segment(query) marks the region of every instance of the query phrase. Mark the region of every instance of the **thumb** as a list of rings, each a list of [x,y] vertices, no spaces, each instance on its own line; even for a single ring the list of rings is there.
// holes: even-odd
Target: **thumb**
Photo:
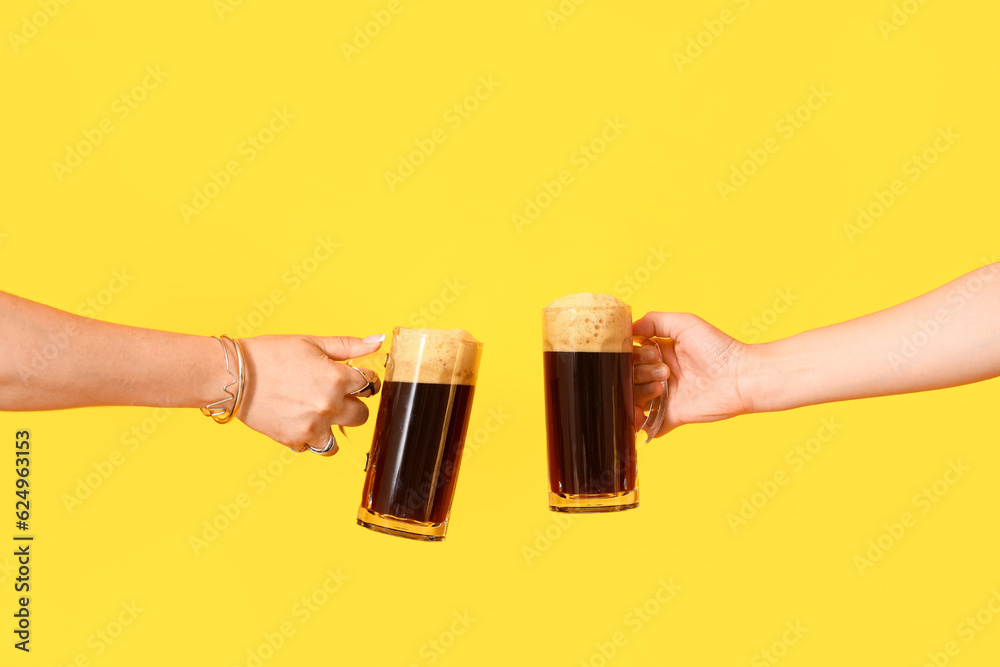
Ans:
[[[648,312],[641,318],[633,323],[633,335],[649,337],[669,338],[676,341],[684,330],[688,328],[697,317],[687,313]]]
[[[343,361],[373,353],[378,350],[385,339],[385,334],[376,334],[363,339],[349,336],[315,337],[311,339],[327,356],[335,360]]]

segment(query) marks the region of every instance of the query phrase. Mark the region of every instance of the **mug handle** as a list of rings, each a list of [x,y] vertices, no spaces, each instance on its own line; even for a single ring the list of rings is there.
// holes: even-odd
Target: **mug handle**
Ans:
[[[648,438],[641,444],[648,444],[660,430],[666,415],[666,403],[669,390],[668,380],[663,380],[663,393],[652,399],[647,417],[642,426],[637,430],[645,430]],[[633,336],[633,343],[638,346],[646,344],[651,344],[657,348],[661,359],[663,359],[662,349],[657,339],[652,337]]]
[[[371,394],[357,396],[361,398],[370,398],[378,394],[382,386],[389,363],[389,349],[391,345],[392,336],[387,336],[385,344],[376,352],[360,357],[350,359],[346,361],[346,365],[363,371],[374,375],[374,389]],[[353,442],[347,432],[346,428],[342,425],[337,425],[338,430],[353,447]],[[370,450],[365,452],[365,458],[362,469],[367,472],[370,456]]]

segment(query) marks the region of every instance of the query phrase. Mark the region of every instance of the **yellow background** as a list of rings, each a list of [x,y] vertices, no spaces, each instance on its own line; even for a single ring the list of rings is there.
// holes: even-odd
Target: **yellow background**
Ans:
[[[893,15],[893,2],[586,2],[552,29],[557,0],[492,3],[401,1],[400,10],[349,63],[342,50],[387,2],[242,2],[223,14],[210,0],[164,4],[69,1],[15,52],[9,37],[42,9],[33,0],[10,0],[2,11],[3,160],[0,247],[2,289],[75,312],[89,298],[109,301],[97,315],[115,322],[204,334],[232,332],[278,289],[284,299],[251,333],[371,334],[414,322],[422,308],[437,312],[429,326],[467,328],[486,343],[470,429],[485,429],[493,409],[505,422],[466,456],[446,542],[427,544],[382,536],[355,526],[368,429],[331,460],[303,454],[258,495],[250,477],[285,450],[241,425],[217,426],[193,410],[174,412],[133,452],[121,438],[154,414],[144,407],[0,415],[4,443],[23,427],[33,432],[33,649],[29,656],[11,648],[12,574],[0,570],[5,664],[66,665],[82,655],[94,665],[248,665],[267,635],[290,621],[295,631],[262,665],[758,664],[791,622],[810,628],[779,665],[922,664],[952,640],[961,650],[949,665],[994,666],[1000,658],[1000,619],[965,642],[955,629],[1000,587],[995,516],[1000,500],[996,382],[919,395],[829,405],[680,429],[640,451],[641,508],[618,515],[580,516],[561,529],[547,507],[538,310],[554,296],[588,289],[628,299],[636,316],[650,310],[693,311],[733,335],[752,331],[754,316],[770,322],[756,340],[771,340],[892,305],[972,269],[998,252],[997,6],[988,1],[927,2],[886,38],[878,26]],[[785,454],[815,435],[826,417],[844,426],[736,535],[725,518],[778,470],[792,471]],[[917,524],[861,576],[853,559],[907,510]],[[898,177],[907,191],[852,244],[843,228]],[[447,139],[393,192],[383,175],[438,127]],[[780,148],[725,202],[716,185],[771,136]],[[60,183],[51,165],[108,117],[115,129]],[[911,498],[959,459],[971,469],[929,512],[915,511]],[[188,540],[242,492],[253,502],[198,556]],[[574,180],[532,224],[518,231],[511,218],[564,169]],[[232,159],[242,172],[189,223],[178,210]],[[914,183],[903,177],[904,164],[949,126],[961,137]],[[63,499],[117,449],[125,461],[70,513]],[[808,100],[811,86],[824,86],[833,95],[788,139],[775,124]],[[276,107],[296,116],[252,162],[239,145],[267,125]],[[330,568],[350,578],[304,623],[294,605],[323,585]],[[598,136],[609,117],[628,127],[581,172],[573,154]],[[157,66],[169,74],[122,120],[112,106]],[[477,90],[479,76],[501,83],[457,129],[444,114]],[[132,600],[145,611],[98,655],[94,638]],[[286,275],[313,253],[320,236],[340,246],[295,289]],[[12,455],[0,465],[2,507],[13,509]],[[703,52],[681,71],[674,58],[701,34]],[[670,578],[683,588],[666,604],[648,602]],[[122,268],[133,277],[119,294],[102,293]],[[797,298],[785,313],[768,312],[781,289]],[[621,630],[628,641],[608,660],[599,651]],[[645,604],[658,611],[637,629],[631,609]],[[456,613],[476,619],[460,636],[449,636]],[[671,254],[661,268],[645,272],[652,248]],[[715,37],[708,30],[725,8],[733,20]],[[645,280],[628,294],[623,277]],[[15,532],[8,509],[0,534]]]

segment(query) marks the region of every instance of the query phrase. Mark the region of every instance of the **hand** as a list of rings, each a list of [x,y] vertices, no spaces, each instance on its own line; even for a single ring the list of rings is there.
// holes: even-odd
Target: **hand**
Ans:
[[[669,390],[665,408],[666,412],[664,423],[654,437],[660,437],[680,425],[720,420],[749,412],[749,407],[740,392],[739,380],[748,346],[734,339],[696,316],[690,314],[650,312],[633,324],[633,335],[649,337],[668,338],[673,342],[661,343],[663,359],[653,345],[643,345],[634,352],[634,398],[636,406],[636,423],[641,424],[644,419],[643,411],[654,397],[663,392],[663,381],[668,378]]]
[[[359,338],[270,335],[241,339],[247,362],[247,380],[244,401],[237,417],[251,428],[298,452],[305,450],[309,444],[319,450],[327,447],[332,425],[359,426],[367,420],[368,408],[357,398],[348,394],[365,386],[361,374],[341,362],[378,351],[384,336],[369,343]],[[327,456],[335,454],[339,447],[333,447]]]

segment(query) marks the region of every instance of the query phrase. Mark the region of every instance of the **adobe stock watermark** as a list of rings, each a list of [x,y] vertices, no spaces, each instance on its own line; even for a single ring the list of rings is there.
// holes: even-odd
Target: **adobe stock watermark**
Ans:
[[[199,556],[239,519],[252,504],[254,499],[267,491],[287,469],[292,464],[302,457],[286,447],[281,452],[264,466],[260,467],[248,476],[246,483],[249,491],[240,491],[232,499],[218,504],[218,512],[203,521],[198,531],[189,535],[188,542],[195,556]],[[252,497],[249,490],[255,493]]]
[[[135,276],[129,273],[127,267],[117,270],[113,270],[106,286],[102,288],[94,295],[88,297],[79,303],[76,309],[77,314],[86,317],[95,318],[110,305],[117,295],[121,294],[130,283],[134,280]]]
[[[523,233],[524,228],[532,224],[553,204],[576,179],[572,169],[566,168],[560,170],[551,181],[543,180],[535,195],[526,196],[524,208],[511,214],[511,220],[518,234]],[[602,129],[589,141],[581,144],[571,154],[569,160],[571,166],[576,168],[578,174],[585,171],[618,140],[629,126],[621,120],[619,116],[605,118]]]
[[[698,390],[703,392],[708,390],[711,382],[719,379],[733,372],[730,368],[731,361],[721,357],[710,361],[704,376],[695,377],[689,380],[689,385]],[[646,443],[638,444],[637,448],[644,447]]]
[[[341,590],[350,577],[338,569],[328,568],[325,572],[323,581],[293,604],[290,611],[292,619],[283,621],[273,631],[266,631],[260,634],[260,641],[246,650],[245,659],[236,667],[260,667],[275,656],[278,651],[294,636],[299,628],[309,622]]]
[[[579,659],[578,667],[606,667],[629,642],[630,638],[642,631],[665,606],[673,600],[683,588],[671,578],[666,579],[662,578],[657,581],[658,586],[652,594],[643,602],[632,607],[623,617],[622,624],[625,629],[618,629],[610,635],[606,641],[599,641],[594,644],[595,649],[588,657]],[[630,635],[626,629],[631,631]]]
[[[463,284],[458,276],[451,279],[445,279],[442,288],[437,296],[424,305],[422,305],[409,316],[408,321],[411,328],[427,328],[441,317],[448,307],[452,304],[468,289],[467,285]]]
[[[107,481],[126,460],[128,455],[135,452],[156,433],[159,428],[175,412],[170,408],[156,408],[151,411],[150,415],[131,427],[120,436],[122,448],[113,450],[105,457],[91,463],[92,471],[88,471],[85,475],[76,477],[72,493],[64,492],[60,498],[68,514],[71,515]]]
[[[927,0],[903,0],[902,4],[892,4],[892,11],[887,19],[881,18],[875,23],[884,41],[889,41],[890,36],[899,31],[909,20],[913,16],[926,4]]]
[[[471,93],[447,109],[442,116],[442,120],[446,127],[438,126],[425,136],[414,139],[415,149],[397,155],[397,166],[395,170],[385,170],[384,175],[389,191],[393,192],[415,173],[416,169],[425,164],[428,158],[435,153],[438,147],[450,139],[449,130],[453,132],[459,130],[485,102],[493,96],[498,88],[502,86],[502,82],[496,81],[492,75],[479,76],[477,85]]]
[[[330,235],[317,237],[311,251],[281,274],[281,282],[285,287],[274,288],[262,298],[254,299],[252,307],[249,312],[239,317],[236,324],[236,335],[241,338],[250,336],[257,330],[287,302],[289,294],[295,292],[308,280],[332,257],[335,250],[340,248],[340,244],[332,242]]]
[[[843,429],[843,425],[837,422],[835,417],[823,418],[815,434],[803,443],[795,446],[786,453],[784,460],[790,469],[778,468],[774,473],[763,480],[756,483],[757,490],[741,498],[738,509],[734,512],[727,513],[726,520],[734,535],[759,513],[795,475],[802,471],[807,463],[815,458],[830,441]]]
[[[565,23],[569,18],[575,14],[578,8],[585,4],[587,0],[563,0],[554,8],[546,9],[544,16],[552,31],[555,32],[561,23]]]
[[[898,350],[888,353],[887,359],[893,371],[897,371],[909,363],[938,336],[942,327],[957,313],[974,301],[977,296],[986,286],[994,281],[1000,271],[1000,265],[996,264],[994,259],[984,259],[984,268],[970,276],[962,284],[952,287],[945,298],[950,308],[938,308],[930,319],[921,318],[911,335],[901,337]]]
[[[990,596],[982,607],[958,623],[955,629],[955,634],[967,645],[973,642],[1000,614],[1000,591],[993,587],[990,592]],[[942,646],[940,650],[927,652],[927,660],[922,667],[946,667],[956,657],[960,655],[962,647],[957,640],[949,640]]]
[[[529,543],[522,545],[520,551],[528,566],[533,565],[536,560],[551,549],[554,544],[572,527],[574,520],[571,514],[556,512],[551,512],[549,523],[543,528],[535,530],[533,537]]]
[[[408,667],[420,667],[421,664],[429,666],[434,664],[454,646],[458,639],[468,631],[478,619],[472,616],[467,609],[461,612],[455,611],[446,628],[418,648],[417,654],[423,663],[411,662]]]
[[[235,158],[228,160],[219,171],[209,170],[207,179],[202,185],[192,188],[193,196],[190,201],[181,202],[178,207],[181,216],[185,223],[190,223],[192,218],[201,214],[232,182],[235,177],[242,173],[244,168],[256,159],[297,116],[289,112],[285,106],[280,109],[274,107],[270,118],[260,129],[244,138],[237,146],[236,153],[242,160]]]
[[[667,259],[671,258],[672,254],[664,251],[662,245],[657,247],[649,246],[647,255],[644,261],[637,266],[633,271],[624,275],[615,283],[614,290],[616,295],[624,301],[629,301],[634,295],[639,290],[651,280],[653,275],[664,267]]]
[[[26,363],[22,361],[18,363],[17,372],[22,382],[27,384],[32,378],[36,378],[46,372],[52,362],[69,347],[70,340],[79,335],[81,331],[74,321],[58,331],[49,333],[46,340],[41,346],[34,349]]]
[[[511,417],[511,415],[505,412],[502,406],[488,409],[488,416],[481,426],[471,430],[466,434],[465,445],[463,451],[463,461],[467,461],[469,456],[480,450],[492,437],[496,433],[504,426]]]
[[[354,27],[352,41],[340,41],[340,48],[348,65],[367,48],[393,21],[396,17],[404,11],[405,6],[401,0],[390,0],[385,6],[368,11],[371,19]]]
[[[809,629],[803,626],[799,619],[785,623],[785,629],[779,639],[774,641],[766,648],[759,651],[752,656],[750,661],[751,667],[769,667],[775,664],[782,658],[788,654],[789,648],[797,644]]]
[[[901,178],[893,179],[885,190],[873,190],[873,198],[868,204],[858,207],[855,223],[844,223],[843,228],[848,241],[852,244],[867,231],[908,191],[906,182]],[[917,182],[931,166],[937,162],[943,153],[947,152],[961,136],[953,131],[950,125],[946,128],[940,126],[937,130],[937,135],[929,146],[919,153],[912,154],[902,165],[902,175],[912,183]]]
[[[36,5],[40,8],[29,15],[22,16],[20,28],[17,32],[8,31],[8,40],[15,54],[19,53],[20,49],[36,36],[60,11],[62,7],[68,4],[70,0],[39,0]]]
[[[740,330],[747,342],[756,342],[777,322],[781,315],[787,312],[790,308],[800,297],[792,293],[791,288],[776,289],[774,298],[770,306],[761,311],[759,315],[752,316],[742,326]]]
[[[117,124],[127,119],[170,74],[162,71],[160,65],[146,67],[145,74],[139,83],[117,97],[110,106],[110,114],[99,120],[94,127],[87,127],[82,130],[83,137],[74,144],[66,144],[63,161],[54,160],[51,164],[58,183],[62,183],[66,176],[83,164],[85,158],[91,155],[106,138],[118,128]]]
[[[897,521],[883,523],[883,532],[868,541],[867,548],[862,555],[854,555],[853,562],[860,576],[864,576],[865,570],[871,568],[915,526],[920,515],[927,513],[972,469],[962,464],[961,459],[948,461],[948,466],[942,476],[913,495],[910,501],[913,507],[919,514],[909,511],[902,512]]]
[[[243,4],[244,0],[213,0],[212,7],[220,21],[224,21],[227,15]]]
[[[4,584],[9,579],[11,575],[17,573],[18,567],[16,563],[9,556],[5,556],[2,562],[0,562],[0,585]]]
[[[71,340],[82,332],[76,322],[70,322],[60,330],[48,333],[45,341],[33,350],[26,361],[20,361],[17,366],[18,375],[24,383],[43,374],[58,357],[69,347]],[[77,309],[77,313],[91,318],[106,308],[128,285],[135,278],[125,268],[113,271],[107,286],[99,290],[96,294],[81,301]]]
[[[735,22],[739,14],[728,8],[723,8],[717,17],[710,18],[702,21],[703,29],[693,35],[688,35],[684,49],[680,51],[674,51],[672,55],[679,72],[683,73],[686,67],[691,65],[723,34],[727,27]],[[731,0],[740,12],[745,11],[751,4],[751,0]]]
[[[89,667],[94,659],[100,657],[118,641],[129,627],[133,625],[140,615],[145,612],[145,608],[139,606],[136,600],[129,602],[121,602],[120,609],[113,613],[112,619],[92,633],[87,638],[85,644],[87,651],[80,651],[66,663],[67,667]],[[62,667],[62,663],[58,666]]]
[[[717,190],[723,202],[738,192],[781,147],[781,141],[776,137],[772,136],[765,139],[760,146],[747,149],[748,158],[739,163],[732,163],[729,177],[725,180],[718,180],[716,184]],[[810,93],[805,102],[791,111],[786,113],[775,123],[774,128],[783,140],[788,141],[813,118],[814,114],[824,107],[834,94],[827,89],[825,84],[810,86]]]

